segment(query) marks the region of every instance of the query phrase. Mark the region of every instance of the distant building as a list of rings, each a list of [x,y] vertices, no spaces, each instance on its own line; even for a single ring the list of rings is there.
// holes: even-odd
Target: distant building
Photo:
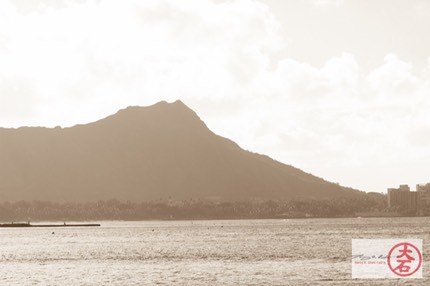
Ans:
[[[409,197],[407,211],[408,214],[417,215],[419,210],[418,206],[419,198],[419,197],[417,192],[410,192],[409,195]]]
[[[414,215],[418,214],[419,207],[418,204],[419,200],[417,192],[411,192],[408,185],[400,185],[399,188],[387,188],[388,197],[387,195],[388,201],[388,207],[397,211],[401,213],[410,215]]]
[[[396,207],[402,209],[406,209],[408,205],[410,190],[409,186],[405,185],[400,185],[400,187],[398,188],[389,188],[387,189],[388,197],[388,207],[390,208],[394,208]]]
[[[417,184],[416,187],[417,192],[429,192],[430,194],[430,183],[426,183],[428,184]]]
[[[408,185],[400,185],[399,188],[399,190],[404,191],[410,192],[410,189]]]
[[[416,188],[418,195],[418,206],[419,214],[422,215],[430,215],[430,183],[426,183],[428,184],[418,184],[417,183]]]

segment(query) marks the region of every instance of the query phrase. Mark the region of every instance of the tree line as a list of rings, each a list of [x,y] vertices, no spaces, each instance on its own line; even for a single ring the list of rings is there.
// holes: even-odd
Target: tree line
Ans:
[[[146,220],[159,219],[163,220],[176,219],[242,219],[265,218],[291,218],[314,217],[354,217],[358,212],[379,211],[385,207],[379,201],[366,197],[361,198],[343,198],[327,200],[300,200],[278,201],[269,200],[256,202],[252,201],[216,202],[193,199],[177,201],[173,200],[165,200],[141,202],[136,202],[113,200],[80,203],[76,202],[27,201],[7,202],[0,203],[0,221],[6,222],[17,221],[46,221],[50,220],[63,221],[108,220]]]

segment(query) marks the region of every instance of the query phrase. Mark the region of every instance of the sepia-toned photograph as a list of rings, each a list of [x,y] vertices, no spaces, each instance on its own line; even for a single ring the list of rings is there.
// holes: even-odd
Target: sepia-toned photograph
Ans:
[[[0,285],[307,285],[311,286],[378,285],[430,285],[430,0],[0,0]]]

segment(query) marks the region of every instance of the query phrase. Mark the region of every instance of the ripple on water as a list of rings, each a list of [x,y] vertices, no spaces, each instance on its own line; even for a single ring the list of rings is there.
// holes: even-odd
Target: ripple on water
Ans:
[[[374,219],[245,220],[223,221],[106,222],[99,228],[56,229],[54,236],[51,229],[0,229],[0,285],[7,285],[101,285],[136,285],[149,284],[170,285],[174,284],[185,285],[235,285],[239,284],[256,285],[269,284],[288,285],[370,285],[388,285],[394,281],[369,281],[351,280],[351,238],[388,238],[411,237],[424,239],[424,254],[429,252],[430,228],[425,218],[402,218],[394,220]],[[422,285],[430,285],[428,268],[425,262],[424,279],[419,281]],[[413,285],[414,281],[402,281],[398,285]]]

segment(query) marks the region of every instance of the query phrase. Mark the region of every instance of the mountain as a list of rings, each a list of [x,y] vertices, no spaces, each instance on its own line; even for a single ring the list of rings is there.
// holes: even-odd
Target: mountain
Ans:
[[[128,107],[111,116],[93,123],[66,128],[23,127],[16,129],[0,128],[0,201],[13,200],[89,201],[113,199],[137,201],[154,200],[161,198],[185,199],[194,198],[221,200],[316,198],[358,197],[362,193],[321,179],[291,166],[280,163],[268,157],[243,150],[237,144],[210,131],[195,113],[179,100],[173,103],[160,102],[150,107]]]

